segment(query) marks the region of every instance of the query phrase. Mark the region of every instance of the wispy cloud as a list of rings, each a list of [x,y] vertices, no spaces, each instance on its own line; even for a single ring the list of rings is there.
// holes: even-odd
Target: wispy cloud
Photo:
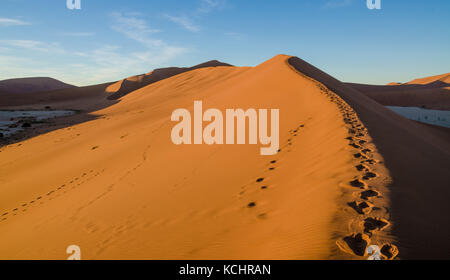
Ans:
[[[339,8],[348,6],[352,4],[353,0],[330,0],[326,2],[324,6],[326,8]]]
[[[88,37],[93,36],[96,34],[92,32],[66,32],[61,34],[64,36],[81,37]]]
[[[174,45],[162,39],[159,35],[163,31],[152,27],[140,13],[114,13],[110,15],[111,23],[110,28],[135,43],[131,52],[127,45],[120,46],[120,43],[111,44],[105,43],[96,45],[93,41],[94,46],[86,50],[82,50],[69,46],[62,45],[57,42],[51,42],[31,40],[4,39],[0,37],[0,63],[3,69],[8,69],[7,73],[0,73],[1,78],[8,78],[32,76],[49,76],[78,85],[97,84],[122,79],[128,76],[147,72],[152,69],[168,65],[170,61],[187,52],[186,48]],[[71,33],[60,33],[66,36],[92,36],[96,34],[87,32]]]
[[[196,9],[177,16],[168,14],[164,14],[163,17],[179,25],[186,30],[192,32],[199,32],[202,28],[194,22],[197,20],[206,14],[211,12],[216,9],[218,9],[224,6],[227,0],[201,0],[200,5]]]
[[[185,29],[191,32],[196,32],[200,31],[200,28],[196,25],[194,24],[192,19],[186,16],[173,16],[166,14],[163,16],[173,22],[178,24]]]
[[[164,45],[164,42],[151,36],[153,34],[161,32],[161,30],[151,28],[145,20],[137,17],[136,14],[131,15],[127,14],[123,14],[119,12],[116,12],[111,14],[114,21],[112,29],[124,35],[130,39],[134,40],[148,47],[156,47]]]
[[[215,9],[222,7],[225,4],[226,0],[201,0],[201,3],[198,9],[197,8],[197,12],[204,13],[208,13]]]
[[[144,50],[132,53],[130,55],[145,62],[148,62],[154,64],[159,64],[169,60],[187,51],[185,48],[171,45],[162,40],[155,37],[155,34],[162,32],[162,30],[151,28],[146,21],[140,18],[136,17],[136,15],[130,16],[126,14],[115,13],[112,15],[115,20],[115,24],[112,25],[112,29],[139,43],[144,47]]]
[[[65,53],[65,50],[61,47],[59,43],[48,43],[39,41],[31,40],[0,40],[0,45],[12,47],[25,49],[42,52],[53,53],[61,54]]]
[[[18,26],[31,25],[31,23],[23,21],[23,20],[8,18],[0,18],[0,26]]]

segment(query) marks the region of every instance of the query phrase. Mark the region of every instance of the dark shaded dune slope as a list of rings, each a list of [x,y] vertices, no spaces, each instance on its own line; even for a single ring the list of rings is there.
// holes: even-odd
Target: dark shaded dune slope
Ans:
[[[447,137],[441,137],[446,134],[436,133],[433,127],[425,126],[406,119],[392,112],[353,88],[341,82],[299,58],[293,57],[288,60],[290,65],[300,72],[320,82],[344,99],[356,112],[367,128],[384,159],[393,181],[389,187],[393,226],[393,233],[397,238],[402,258],[411,259],[417,258],[426,259],[450,258],[450,206],[449,202],[450,194],[450,143]]]
[[[383,105],[390,106],[417,107],[440,110],[450,110],[450,84],[444,81],[436,80],[438,81],[433,81],[427,84],[410,84],[388,85],[385,86],[381,85],[371,85],[350,83],[346,83],[346,85],[364,94],[374,100]]]

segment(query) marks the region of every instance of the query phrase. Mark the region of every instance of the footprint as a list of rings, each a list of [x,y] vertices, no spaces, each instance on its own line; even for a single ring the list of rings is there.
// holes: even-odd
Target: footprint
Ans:
[[[360,233],[356,234],[353,234],[349,236],[345,237],[337,242],[338,247],[343,251],[348,253],[357,255],[358,256],[364,256],[366,253],[367,247],[371,242],[370,237],[365,234]]]
[[[364,231],[369,234],[372,234],[372,231],[381,231],[383,230],[391,224],[386,220],[381,218],[368,218],[364,220]]]
[[[368,159],[364,160],[360,163],[367,163],[373,165],[377,163],[379,161],[372,159]]]
[[[360,153],[358,153],[354,154],[355,159],[356,158],[361,158],[366,159],[368,158],[364,155]]]
[[[356,179],[352,181],[351,180],[350,185],[353,187],[363,188],[367,185],[365,183],[360,181],[359,179]]]
[[[247,205],[248,208],[252,208],[256,207],[256,203],[254,202],[252,202]]]
[[[264,178],[259,178],[255,181],[258,183],[262,182],[263,180],[264,182]]]
[[[362,164],[358,165],[355,167],[358,171],[366,171],[369,169],[367,167]]]
[[[262,186],[261,189],[264,190],[268,189],[268,186]]]
[[[259,214],[258,217],[260,219],[267,219],[267,214],[265,213],[261,213],[263,214]]]
[[[361,193],[361,198],[365,200],[368,200],[373,197],[377,197],[380,196],[380,193],[376,191],[372,190],[366,190]]]
[[[377,174],[376,174],[372,172],[367,172],[363,177],[364,180],[369,180],[377,177]]]
[[[357,213],[362,215],[367,214],[368,214],[372,211],[373,207],[374,206],[370,203],[364,201],[364,202],[359,203],[355,201],[353,202],[348,203],[348,205],[354,209]]]
[[[399,254],[399,250],[398,249],[395,245],[387,244],[381,248],[381,252],[384,257],[388,260],[393,260]]]

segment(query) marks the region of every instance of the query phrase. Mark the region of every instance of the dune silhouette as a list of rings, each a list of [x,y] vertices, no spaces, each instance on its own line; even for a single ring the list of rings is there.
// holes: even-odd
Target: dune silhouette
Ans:
[[[29,93],[33,93],[47,91],[51,91],[69,88],[74,88],[75,86],[68,84],[52,78],[44,77],[34,77],[30,78],[21,78],[4,80],[0,81],[0,94],[8,94]]]

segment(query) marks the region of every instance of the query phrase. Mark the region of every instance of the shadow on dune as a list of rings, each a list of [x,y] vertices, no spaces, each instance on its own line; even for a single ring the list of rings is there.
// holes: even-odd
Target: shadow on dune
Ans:
[[[446,82],[438,80],[427,84],[411,84],[389,85],[373,85],[349,83],[344,83],[348,86],[362,93],[381,104],[387,106],[417,107],[440,110],[450,110],[450,84]]]
[[[448,138],[444,138],[431,127],[425,126],[403,118],[380,105],[363,94],[298,58],[293,57],[289,59],[289,64],[300,72],[320,82],[344,99],[357,113],[361,121],[365,124],[379,151],[385,160],[385,164],[391,174],[393,181],[389,186],[393,227],[393,234],[397,239],[402,259],[446,259],[450,257],[450,204],[448,200],[450,196],[450,173],[448,169],[450,165],[450,145]]]

